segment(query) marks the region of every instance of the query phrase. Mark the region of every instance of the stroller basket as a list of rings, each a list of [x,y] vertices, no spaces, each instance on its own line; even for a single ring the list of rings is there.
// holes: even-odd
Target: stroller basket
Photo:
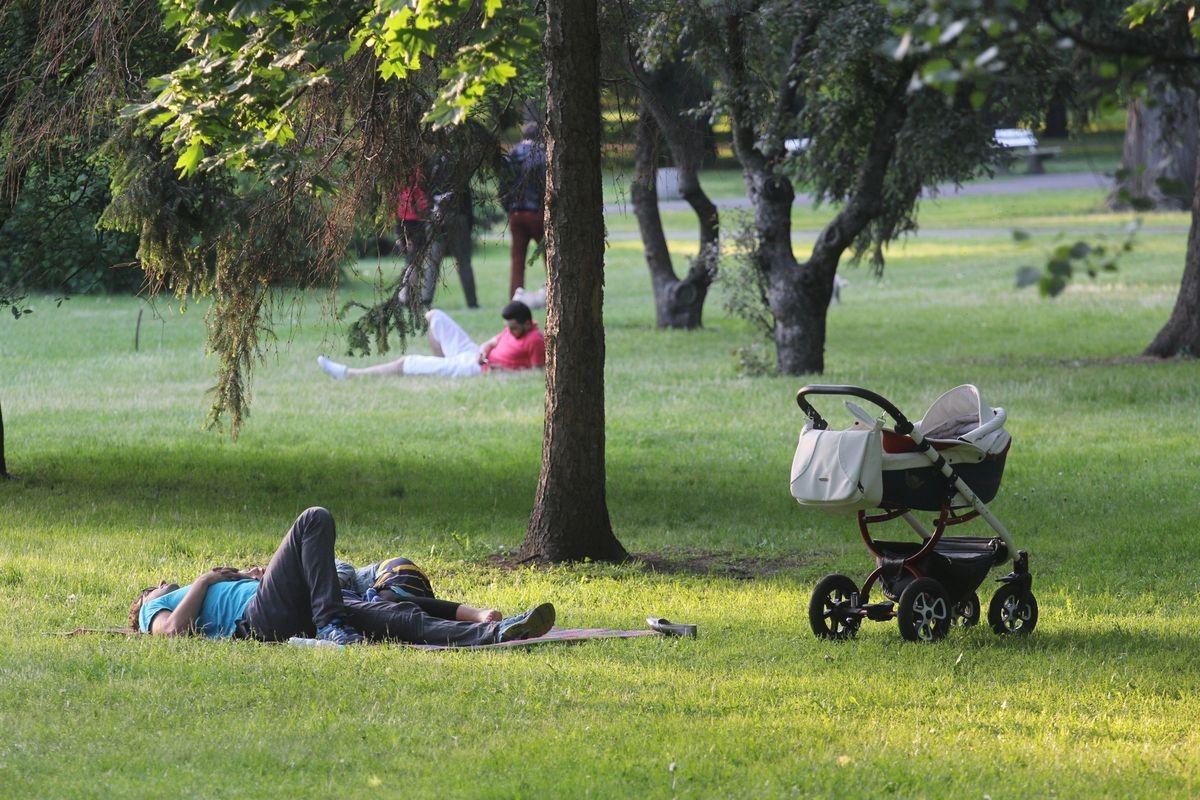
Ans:
[[[961,508],[969,505],[953,488],[950,481],[933,465],[888,469],[885,451],[882,479],[882,496],[878,506],[887,509],[905,508],[930,511],[938,511],[949,498],[953,498],[952,507]],[[956,465],[955,472],[972,490],[983,503],[991,502],[998,493],[1007,457],[1007,448],[998,455],[987,455],[983,461]]]

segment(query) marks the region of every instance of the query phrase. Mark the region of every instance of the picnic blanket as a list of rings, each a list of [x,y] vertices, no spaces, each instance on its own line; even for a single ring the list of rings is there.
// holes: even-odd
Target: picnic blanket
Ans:
[[[603,628],[555,628],[541,637],[500,643],[477,645],[468,647],[427,644],[396,643],[406,647],[424,650],[485,649],[498,648],[523,648],[554,643],[576,643],[589,640],[618,638],[622,639],[664,635],[654,630],[622,630]],[[138,635],[134,629],[126,627],[102,628],[86,628],[80,627],[70,631],[55,632],[50,635],[69,636],[88,634],[116,634],[129,636]]]
[[[646,636],[662,636],[662,634],[652,630],[621,630],[602,628],[573,628],[565,629],[553,628],[550,632],[540,637],[499,643],[476,645],[468,647],[456,647],[428,644],[406,644],[404,646],[426,650],[520,648],[555,643],[576,643],[587,640],[617,638],[634,638]]]

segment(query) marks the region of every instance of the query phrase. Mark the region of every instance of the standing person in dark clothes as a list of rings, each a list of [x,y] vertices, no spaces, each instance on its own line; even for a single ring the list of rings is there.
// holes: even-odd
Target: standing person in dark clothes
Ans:
[[[522,139],[506,156],[510,174],[510,184],[503,190],[502,203],[509,215],[508,221],[511,238],[509,298],[516,299],[517,291],[525,286],[525,270],[530,240],[540,243],[544,240],[544,214],[543,209],[546,175],[546,158],[545,147],[538,139],[538,125],[529,121],[522,128]]]
[[[546,602],[523,614],[497,622],[465,622],[437,619],[409,602],[375,603],[343,601],[334,559],[335,524],[328,510],[313,506],[302,513],[292,525],[265,570],[240,571],[229,567],[217,567],[203,574],[187,587],[165,582],[144,590],[130,607],[130,622],[140,631],[154,635],[175,636],[197,633],[210,638],[249,638],[277,642],[300,634],[339,644],[358,643],[365,638],[464,647],[543,636],[554,625],[554,606]]]

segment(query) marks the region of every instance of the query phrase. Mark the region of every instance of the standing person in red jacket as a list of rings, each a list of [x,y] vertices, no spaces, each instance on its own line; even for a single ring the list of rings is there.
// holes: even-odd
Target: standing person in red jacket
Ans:
[[[416,171],[411,182],[395,195],[397,222],[395,252],[404,252],[406,260],[398,300],[405,304],[420,273],[422,277],[420,296],[421,304],[427,308],[431,307],[441,275],[441,263],[447,252],[455,259],[466,302],[468,308],[478,308],[471,258],[471,228],[473,224],[472,196],[469,186],[465,184],[459,189],[429,195],[429,191],[436,192],[437,172],[445,172],[445,158],[435,161],[434,177],[427,183],[420,168]],[[436,187],[429,190],[429,183]],[[423,266],[423,272],[416,271]]]
[[[410,270],[415,262],[421,258],[427,249],[428,239],[428,219],[430,208],[430,200],[422,185],[423,177],[419,168],[413,176],[411,182],[401,188],[395,197],[397,221],[396,228],[397,241],[395,249],[404,253]]]
[[[504,308],[501,315],[505,322],[505,329],[481,345],[476,344],[465,331],[444,312],[434,309],[427,314],[428,334],[433,355],[407,355],[390,362],[364,368],[352,368],[322,356],[318,357],[318,365],[335,380],[367,376],[416,376],[471,377],[497,370],[520,370],[545,367],[545,344],[543,336],[526,305],[515,300]]]

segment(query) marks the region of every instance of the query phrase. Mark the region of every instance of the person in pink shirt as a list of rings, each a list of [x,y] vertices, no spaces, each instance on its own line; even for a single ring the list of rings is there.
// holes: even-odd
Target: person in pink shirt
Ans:
[[[353,368],[321,356],[316,360],[321,369],[336,380],[367,376],[420,376],[471,377],[490,371],[541,368],[545,366],[545,341],[527,305],[515,300],[503,309],[501,314],[506,328],[480,346],[446,313],[436,309],[427,312],[428,334],[433,355],[407,355],[387,363],[361,368]]]

